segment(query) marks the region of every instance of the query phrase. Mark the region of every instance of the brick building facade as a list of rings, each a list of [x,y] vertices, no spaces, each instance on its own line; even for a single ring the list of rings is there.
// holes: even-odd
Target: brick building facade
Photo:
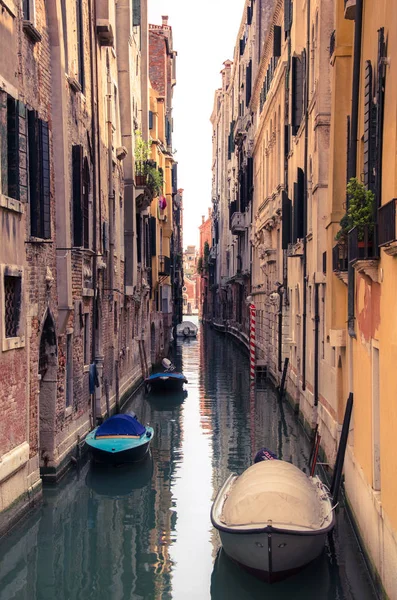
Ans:
[[[58,2],[3,0],[0,15],[0,236],[0,412],[0,534],[40,498],[42,477],[56,482],[82,451],[85,436],[100,420],[119,408],[157,358],[161,348],[151,353],[153,319],[151,315],[154,292],[150,251],[153,235],[146,226],[147,210],[155,195],[148,185],[144,190],[137,185],[135,148],[138,130],[145,140],[149,140],[149,31],[146,1],[118,0]],[[163,316],[161,304],[157,309],[158,335],[173,322],[172,302]],[[170,211],[177,191],[176,171],[169,175],[164,192],[170,195]],[[174,74],[167,70],[165,78],[170,107]],[[170,242],[167,256],[175,262]],[[177,296],[170,280],[170,297]],[[169,239],[173,238],[171,218]]]

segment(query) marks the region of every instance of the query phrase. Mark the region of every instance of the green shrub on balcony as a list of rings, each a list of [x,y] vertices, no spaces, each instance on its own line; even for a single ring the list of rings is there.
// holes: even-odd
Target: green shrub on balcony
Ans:
[[[345,214],[340,221],[340,228],[335,237],[338,242],[342,244],[347,243],[348,234],[353,228],[357,228],[358,236],[358,241],[363,241],[366,229],[370,229],[375,224],[374,219],[374,209],[375,195],[371,190],[367,190],[364,184],[360,182],[357,178],[351,178],[347,184],[348,208]]]

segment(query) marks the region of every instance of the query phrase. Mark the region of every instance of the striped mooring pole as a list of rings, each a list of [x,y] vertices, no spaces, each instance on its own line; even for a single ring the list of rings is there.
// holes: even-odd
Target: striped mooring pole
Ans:
[[[250,379],[255,381],[255,375],[256,353],[256,344],[255,340],[256,334],[256,308],[252,301],[249,305],[250,317],[250,335],[249,339],[250,347]]]

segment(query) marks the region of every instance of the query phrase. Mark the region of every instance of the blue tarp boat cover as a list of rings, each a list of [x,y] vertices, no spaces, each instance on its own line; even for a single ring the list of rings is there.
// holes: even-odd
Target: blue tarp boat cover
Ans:
[[[162,372],[158,373],[155,373],[150,375],[147,380],[149,381],[152,380],[164,377],[167,377],[171,379],[179,379],[186,380],[185,376],[181,373],[177,372]]]
[[[277,460],[277,456],[273,452],[266,448],[261,448],[257,453],[254,459],[254,463],[256,463],[268,460]]]
[[[128,414],[117,414],[107,419],[97,430],[95,437],[114,435],[142,435],[147,430],[136,418]]]

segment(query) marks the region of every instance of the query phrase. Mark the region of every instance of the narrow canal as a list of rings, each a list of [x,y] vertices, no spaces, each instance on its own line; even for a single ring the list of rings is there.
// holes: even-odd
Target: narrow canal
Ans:
[[[249,600],[374,599],[371,583],[344,509],[339,509],[337,526],[321,557],[299,574],[281,583],[270,585],[260,582],[233,565],[221,551],[218,536],[212,528],[209,515],[212,499],[230,471],[242,472],[250,464],[257,449],[266,446],[303,469],[308,465],[309,445],[288,405],[279,403],[273,391],[265,386],[250,395],[247,357],[233,341],[214,331],[200,329],[199,339],[178,343],[175,360],[189,380],[187,397],[163,401],[145,397],[142,390],[125,407],[126,412],[134,411],[144,423],[150,423],[155,429],[151,458],[138,467],[94,468],[87,462],[70,474],[56,487],[45,487],[44,505],[0,542],[0,600],[206,600]]]

